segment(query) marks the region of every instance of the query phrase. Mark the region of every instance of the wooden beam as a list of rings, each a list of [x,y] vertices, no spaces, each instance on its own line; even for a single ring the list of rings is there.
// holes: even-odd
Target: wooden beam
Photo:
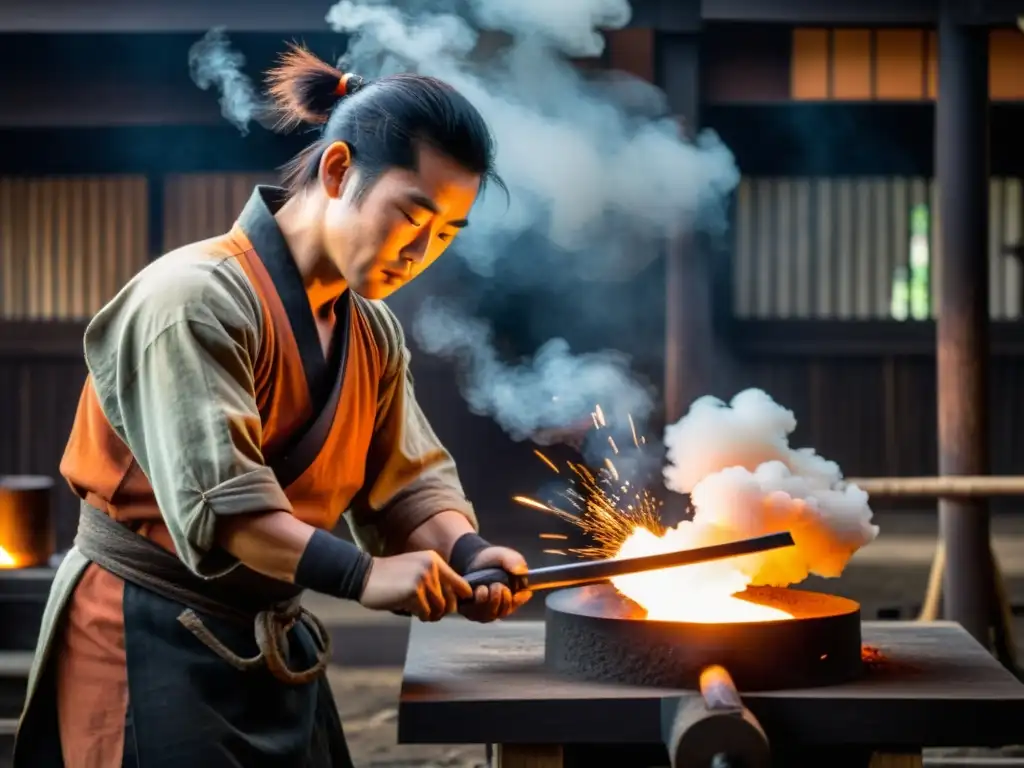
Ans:
[[[213,27],[223,26],[230,32],[274,32],[280,30],[299,32],[329,32],[326,15],[331,3],[320,0],[293,0],[287,3],[254,3],[242,0],[91,0],[87,14],[77,0],[6,0],[0,4],[0,33],[163,32],[189,32],[201,34]],[[746,22],[799,24],[893,26],[934,25],[937,19],[936,0],[774,0],[703,0],[699,3],[684,3],[673,0],[632,0],[631,25],[672,32],[693,32],[703,22]],[[966,3],[968,23],[994,25],[1015,23],[1021,7],[1013,0],[988,0],[984,3]]]
[[[122,126],[103,128],[65,128],[0,130],[0,175],[95,174],[138,173],[157,176],[166,173],[209,172],[261,172],[278,167],[303,148],[311,138],[307,132],[281,136],[257,127],[244,137],[233,125],[223,121],[218,125],[170,125]]]
[[[938,22],[938,0],[831,0],[824,2],[817,0],[774,0],[767,2],[760,0],[702,0],[701,16],[704,22],[750,22],[814,25],[856,26],[861,25],[874,27],[897,26],[932,26]],[[958,20],[962,23],[987,26],[1014,24],[1021,7],[1015,0],[987,0],[983,2],[962,3]]]
[[[742,320],[732,319],[720,322],[717,330],[733,353],[743,358],[813,357],[818,358],[883,357],[907,357],[930,358],[936,355],[936,325],[932,321],[904,322],[885,320],[851,321],[843,320]],[[990,325],[992,357],[1024,357],[1024,324],[1016,321],[992,321]]]
[[[932,176],[934,164],[933,105],[884,103],[868,105],[835,103],[701,105],[701,124],[716,130],[736,157],[742,173],[754,176]],[[221,118],[209,125],[160,124],[75,127],[73,115],[61,126],[0,129],[0,174],[145,173],[259,171],[277,167],[306,145],[309,134],[276,135],[256,126],[246,137]],[[991,106],[992,173],[999,176],[1024,177],[1024,103]]]
[[[944,0],[939,27],[939,67],[935,154],[941,246],[938,266],[940,302],[937,329],[939,470],[941,475],[984,475],[989,473],[988,428],[989,303],[988,258],[989,139],[988,134],[988,30],[963,25],[957,18],[959,0]],[[990,538],[987,498],[943,499],[939,501],[940,523],[947,554],[947,569],[944,585],[946,618],[956,621],[987,647],[992,604]]]
[[[932,176],[934,169],[934,104],[886,102],[869,103],[811,102],[762,104],[702,104],[702,124],[715,130],[733,153],[742,172],[754,176]],[[1024,103],[1005,103],[991,105],[991,154],[993,175],[1024,176],[1024,144],[1019,138],[1024,132]]]
[[[0,367],[8,358],[76,358],[81,359],[83,355],[83,338],[86,321],[24,321],[2,319],[0,323]]]
[[[328,0],[293,0],[287,3],[255,3],[245,0],[90,0],[88,12],[83,12],[81,3],[74,0],[5,0],[0,5],[0,33],[187,32],[201,34],[214,27],[223,26],[230,32],[328,32],[327,13],[333,3]],[[700,24],[700,5],[696,3],[681,3],[676,0],[631,0],[632,14],[629,25],[669,31],[692,31]],[[401,7],[403,0],[394,0],[393,4]]]

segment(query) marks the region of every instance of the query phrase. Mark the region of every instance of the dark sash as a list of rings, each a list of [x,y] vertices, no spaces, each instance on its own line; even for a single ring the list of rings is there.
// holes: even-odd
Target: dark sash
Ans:
[[[298,479],[314,463],[324,447],[334,422],[344,382],[347,361],[351,303],[349,296],[345,293],[336,304],[336,321],[335,348],[331,357],[336,366],[332,384],[327,396],[317,409],[317,398],[312,397],[313,414],[309,421],[288,441],[284,449],[274,456],[268,458],[267,464],[274,472],[280,486],[285,489]]]

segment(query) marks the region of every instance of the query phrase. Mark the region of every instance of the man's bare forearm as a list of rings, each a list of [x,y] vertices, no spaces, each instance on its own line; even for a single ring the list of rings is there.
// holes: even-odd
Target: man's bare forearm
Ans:
[[[456,511],[447,510],[436,514],[412,531],[405,544],[404,551],[415,551],[432,550],[436,552],[447,561],[450,557],[452,548],[457,540],[465,534],[475,532],[474,527],[466,516]]]
[[[220,546],[246,566],[262,574],[282,581],[293,582],[298,564],[312,536],[316,529],[284,511],[275,511],[267,513],[220,517],[217,527],[217,540]]]

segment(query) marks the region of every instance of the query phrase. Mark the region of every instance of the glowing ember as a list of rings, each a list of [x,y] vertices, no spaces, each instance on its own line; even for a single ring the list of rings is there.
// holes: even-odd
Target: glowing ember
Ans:
[[[0,568],[13,568],[17,567],[17,561],[7,550],[0,546]]]

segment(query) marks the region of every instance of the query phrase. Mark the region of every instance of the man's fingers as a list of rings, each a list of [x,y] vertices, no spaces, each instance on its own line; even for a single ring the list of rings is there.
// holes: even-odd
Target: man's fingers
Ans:
[[[502,548],[500,558],[500,566],[511,574],[524,574],[529,570],[526,561],[520,553],[514,550]]]
[[[509,595],[509,602],[511,598],[509,589],[503,585],[497,584],[492,584],[490,588],[489,605],[489,609],[492,617],[500,617],[503,604],[505,600],[505,595]]]
[[[450,585],[446,584],[442,588],[446,600],[445,613],[446,615],[457,611],[459,601]]]
[[[513,594],[513,607],[517,609],[529,601],[532,596],[532,592],[528,590],[524,590]]]
[[[474,595],[474,601],[478,604],[484,604],[488,602],[490,593],[489,587],[485,585],[481,585],[476,588]]]
[[[441,581],[450,585],[456,595],[460,599],[469,599],[473,597],[473,590],[467,582],[460,576],[445,562],[438,557],[437,562],[438,573]]]
[[[426,594],[427,593],[422,584],[416,592],[415,598],[410,607],[410,612],[422,621],[429,621],[431,613],[431,606]]]
[[[432,573],[424,579],[423,587],[426,594],[426,598],[430,607],[432,620],[437,620],[444,616],[446,612],[447,600],[441,586],[441,583],[436,574]]]

